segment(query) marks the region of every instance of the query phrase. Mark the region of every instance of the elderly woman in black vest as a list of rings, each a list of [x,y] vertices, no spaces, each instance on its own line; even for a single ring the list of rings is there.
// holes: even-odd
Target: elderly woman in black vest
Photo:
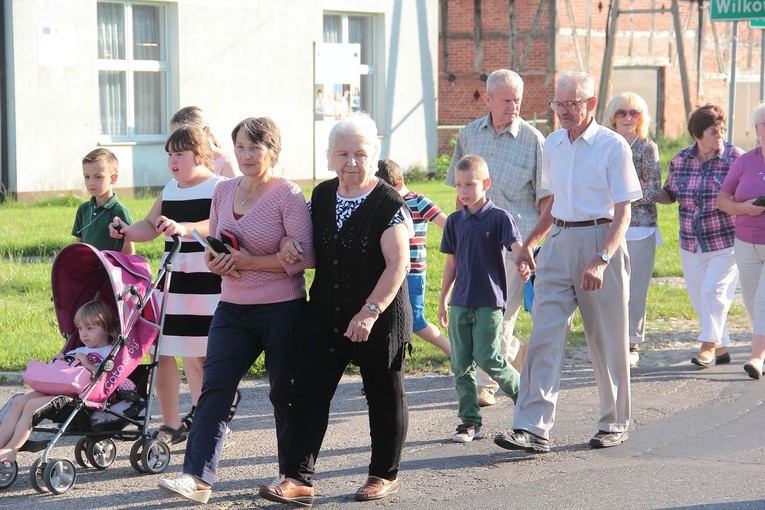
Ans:
[[[403,384],[405,346],[411,337],[411,314],[405,282],[409,261],[409,228],[405,220],[405,204],[396,191],[375,177],[380,146],[374,121],[365,114],[348,117],[337,124],[330,133],[327,153],[330,167],[337,173],[337,178],[320,184],[313,191],[311,202],[316,268],[306,315],[298,326],[297,345],[300,352],[287,426],[290,439],[286,454],[286,478],[277,485],[261,487],[259,493],[263,498],[273,501],[310,506],[314,499],[314,467],[328,424],[330,401],[347,366],[351,361],[359,366],[368,403],[372,454],[368,478],[355,494],[355,500],[362,501],[380,499],[397,491],[399,486],[398,469],[408,424],[408,411]],[[290,243],[281,251],[286,258],[299,256],[298,250]]]

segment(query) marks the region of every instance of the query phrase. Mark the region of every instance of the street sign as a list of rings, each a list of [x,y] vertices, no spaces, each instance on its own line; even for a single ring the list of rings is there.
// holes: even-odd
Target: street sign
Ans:
[[[765,20],[750,20],[749,24],[751,28],[765,28]]]
[[[765,0],[711,0],[710,18],[715,21],[728,20],[760,20],[765,18]]]

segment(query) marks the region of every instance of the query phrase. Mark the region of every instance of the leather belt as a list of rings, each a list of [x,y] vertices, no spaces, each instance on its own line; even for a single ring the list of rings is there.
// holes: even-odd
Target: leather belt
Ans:
[[[611,223],[613,219],[603,218],[597,218],[599,219],[584,221],[567,221],[556,219],[554,219],[554,225],[562,228],[577,227],[596,226]]]

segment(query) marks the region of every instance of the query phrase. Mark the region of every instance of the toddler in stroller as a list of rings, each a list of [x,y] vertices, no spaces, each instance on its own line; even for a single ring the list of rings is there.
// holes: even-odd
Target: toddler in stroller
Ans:
[[[34,391],[14,397],[5,407],[5,419],[0,410],[0,490],[9,487],[18,475],[17,451],[44,451],[31,467],[29,481],[38,492],[62,493],[73,487],[76,475],[74,464],[70,460],[49,458],[51,450],[62,436],[82,436],[75,448],[75,459],[80,466],[104,469],[113,463],[117,454],[114,440],[135,441],[130,453],[131,466],[138,472],[161,473],[169,463],[170,452],[167,444],[152,438],[149,429],[149,397],[152,393],[157,363],[140,363],[159,342],[162,316],[156,291],[158,280],[171,277],[172,257],[180,246],[178,241],[160,270],[156,280],[152,281],[148,264],[140,257],[107,251],[101,252],[87,244],[75,243],[64,248],[54,260],[51,273],[54,306],[60,330],[67,340],[64,348],[51,364],[69,368],[65,361],[78,362],[86,369],[84,388],[57,389],[50,386],[38,386],[29,376],[24,378]],[[53,433],[51,441],[29,441],[30,432]],[[45,428],[37,426],[46,418],[61,427]]]
[[[115,317],[107,305],[99,301],[89,301],[77,311],[74,320],[81,342],[85,345],[57,355],[53,359],[66,362],[70,365],[77,363],[92,374],[96,373],[101,363],[111,350],[111,345],[118,335]],[[26,394],[19,395],[10,402],[10,407],[0,423],[0,463],[8,463],[15,462],[17,453],[27,440],[32,432],[34,414],[40,409],[46,406],[58,392],[52,395],[34,389]]]

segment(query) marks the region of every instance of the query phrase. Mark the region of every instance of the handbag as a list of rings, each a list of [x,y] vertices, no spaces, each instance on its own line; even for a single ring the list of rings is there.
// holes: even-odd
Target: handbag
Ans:
[[[47,395],[77,396],[91,383],[91,373],[84,367],[78,364],[72,366],[66,360],[54,359],[49,363],[33,360],[29,362],[23,376],[24,382],[34,390]]]

